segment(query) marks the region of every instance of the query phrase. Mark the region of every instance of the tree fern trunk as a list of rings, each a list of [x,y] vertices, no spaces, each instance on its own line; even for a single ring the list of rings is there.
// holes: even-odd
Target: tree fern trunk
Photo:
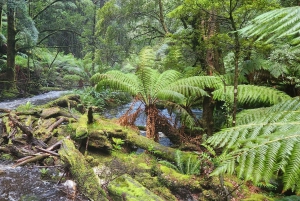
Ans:
[[[145,111],[147,116],[146,129],[146,137],[150,139],[152,139],[156,142],[160,141],[159,140],[159,136],[157,131],[156,130],[156,119],[158,115],[158,111],[155,105],[147,105]]]

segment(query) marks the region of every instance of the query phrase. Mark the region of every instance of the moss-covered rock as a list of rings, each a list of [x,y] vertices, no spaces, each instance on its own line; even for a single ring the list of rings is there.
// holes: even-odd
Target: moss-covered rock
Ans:
[[[137,181],[135,180],[127,174],[124,174],[109,183],[108,188],[109,192],[113,195],[114,200],[116,201],[120,200],[121,201],[140,201],[144,200],[151,201],[161,201],[165,200],[161,198],[143,186]]]

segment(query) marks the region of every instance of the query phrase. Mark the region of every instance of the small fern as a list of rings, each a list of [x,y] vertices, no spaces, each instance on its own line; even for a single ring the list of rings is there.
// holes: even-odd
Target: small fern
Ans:
[[[175,157],[175,164],[171,163],[167,161],[160,161],[159,163],[175,170],[180,173],[188,175],[199,175],[200,173],[201,160],[195,155],[191,155],[187,158],[184,158],[181,151],[180,150],[176,150]]]

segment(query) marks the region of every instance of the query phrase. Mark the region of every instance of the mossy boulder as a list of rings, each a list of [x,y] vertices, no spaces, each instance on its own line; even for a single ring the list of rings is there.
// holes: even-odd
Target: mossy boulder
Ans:
[[[121,200],[128,201],[139,201],[143,200],[152,201],[165,201],[162,198],[150,191],[139,183],[139,182],[135,180],[130,176],[128,174],[124,174],[109,183],[108,188],[109,191],[112,195],[115,201]]]

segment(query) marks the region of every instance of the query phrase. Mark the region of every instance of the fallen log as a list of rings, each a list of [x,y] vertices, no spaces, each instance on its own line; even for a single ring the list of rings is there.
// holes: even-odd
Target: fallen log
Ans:
[[[59,150],[59,154],[64,162],[69,165],[69,169],[72,175],[72,176],[79,186],[79,188],[83,194],[89,198],[89,199],[97,201],[106,201],[108,200],[104,190],[100,187],[99,179],[83,156],[75,147],[72,141],[67,139],[63,139],[61,149]]]
[[[157,156],[167,160],[170,161],[176,162],[176,150],[178,149],[175,149],[168,147],[162,145],[156,142],[151,139],[145,137],[141,135],[131,133],[126,136],[126,140],[132,144],[136,145],[138,147],[142,148],[146,150],[150,153]],[[197,155],[197,154],[190,152],[182,152],[182,156],[185,158],[189,158],[192,155]]]
[[[11,111],[12,110],[1,108],[0,109],[0,113],[10,113]]]

